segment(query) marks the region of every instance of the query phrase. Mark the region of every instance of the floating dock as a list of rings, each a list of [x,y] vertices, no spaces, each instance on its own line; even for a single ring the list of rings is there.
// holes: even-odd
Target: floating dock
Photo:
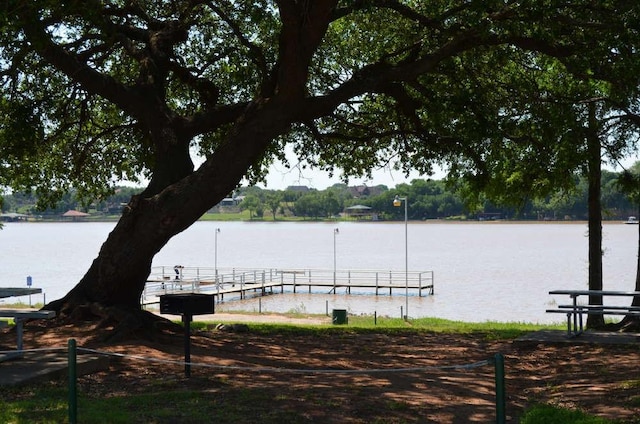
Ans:
[[[312,293],[336,294],[340,292],[364,294],[387,295],[401,294],[406,295],[410,292],[419,296],[434,295],[434,271],[387,271],[351,270],[287,269],[218,269],[198,267],[167,266],[153,268],[145,287],[141,300],[143,304],[158,303],[158,295],[176,293],[200,293],[216,295],[216,302],[222,302],[225,296],[243,299],[250,295],[262,295],[289,292],[297,293],[302,289]]]

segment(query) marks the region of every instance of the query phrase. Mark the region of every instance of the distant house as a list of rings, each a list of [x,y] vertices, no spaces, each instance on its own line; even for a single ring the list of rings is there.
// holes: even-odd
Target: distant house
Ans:
[[[90,216],[90,214],[82,212],[75,210],[69,210],[63,214],[62,215],[63,218],[69,219],[75,221],[81,220],[89,216]]]
[[[233,207],[237,206],[244,200],[245,196],[235,196],[231,197],[227,197],[222,200],[218,205],[218,206],[225,207]]]
[[[125,207],[127,207],[127,203],[121,203],[117,204],[113,203],[115,204],[109,204],[103,211],[109,214],[118,214],[122,213]]]
[[[25,221],[28,219],[28,215],[17,213],[4,213],[0,214],[0,221],[10,222]]]
[[[383,186],[377,186],[371,187],[364,185],[357,186],[352,186],[348,187],[348,191],[353,197],[360,198],[364,197],[377,196],[381,194],[385,190]]]
[[[235,198],[230,197],[226,197],[228,198],[224,198],[220,203],[220,206],[235,206],[238,204]]]
[[[359,185],[361,186],[352,186],[348,188],[349,191],[352,196],[357,198],[361,197],[365,197],[370,195],[370,190],[368,186],[364,185]]]

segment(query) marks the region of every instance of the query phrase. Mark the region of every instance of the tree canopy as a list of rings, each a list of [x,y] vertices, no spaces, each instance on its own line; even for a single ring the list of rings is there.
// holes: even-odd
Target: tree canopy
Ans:
[[[142,194],[134,196],[85,277],[61,304],[71,309],[82,303],[135,308],[153,257],[162,246],[230,192],[244,178],[258,181],[273,158],[284,159],[284,146],[290,144],[304,163],[332,172],[339,168],[349,175],[365,175],[373,168],[385,165],[430,174],[433,164],[445,164],[479,186],[487,186],[504,167],[506,180],[516,173],[565,173],[568,164],[558,159],[569,144],[557,142],[568,129],[560,128],[549,94],[555,86],[567,85],[565,95],[581,98],[572,85],[585,81],[603,83],[622,111],[635,108],[639,11],[635,1],[570,2],[353,0],[349,1],[267,1],[241,2],[196,0],[142,1],[130,0],[46,1],[6,0],[0,12],[0,123],[0,185],[38,192],[39,198],[53,201],[70,187],[90,197],[107,193],[116,180],[146,178],[150,182]]]
[[[3,184],[60,193],[71,185],[91,195],[108,190],[118,179],[148,177],[159,189],[191,172],[194,154],[211,159],[219,151],[234,124],[258,99],[297,98],[297,110],[290,104],[288,121],[272,137],[273,143],[244,166],[256,178],[274,156],[282,156],[283,142],[294,142],[298,154],[309,163],[333,171],[337,165],[349,175],[359,175],[384,164],[429,172],[433,164],[451,162],[489,175],[489,154],[533,148],[517,138],[536,125],[547,131],[559,118],[545,95],[561,85],[570,100],[579,100],[571,73],[624,82],[630,78],[625,56],[633,52],[634,25],[638,18],[634,2],[570,2],[561,6],[546,3],[478,2],[453,3],[443,2],[252,2],[248,4],[198,1],[150,2],[124,1],[100,2],[28,2],[11,0],[5,5],[2,42]]]

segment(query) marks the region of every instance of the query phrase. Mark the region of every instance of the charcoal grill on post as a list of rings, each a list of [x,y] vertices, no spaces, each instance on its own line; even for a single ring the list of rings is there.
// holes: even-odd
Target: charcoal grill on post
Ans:
[[[214,295],[199,294],[193,293],[181,293],[179,294],[166,294],[160,296],[160,312],[163,314],[181,315],[184,328],[184,346],[185,376],[190,378],[190,325],[193,315],[214,314]]]

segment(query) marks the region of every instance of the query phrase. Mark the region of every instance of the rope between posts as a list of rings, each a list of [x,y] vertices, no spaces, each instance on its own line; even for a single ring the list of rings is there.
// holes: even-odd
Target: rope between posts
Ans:
[[[55,352],[64,351],[68,352],[69,378],[69,423],[77,424],[76,357],[76,352],[82,352],[114,357],[166,364],[192,366],[223,370],[258,372],[308,374],[361,374],[421,372],[437,370],[468,370],[489,365],[495,365],[496,399],[496,424],[506,424],[506,402],[504,370],[504,358],[502,354],[496,354],[494,358],[461,365],[428,366],[422,367],[393,368],[355,369],[298,369],[269,367],[220,365],[161,359],[77,347],[74,340],[70,338],[68,347],[56,347],[20,350],[0,351],[0,355],[5,354],[21,354],[33,352]]]
[[[341,374],[397,373],[416,372],[439,370],[468,370],[493,364],[493,359],[479,361],[467,364],[457,365],[430,366],[418,367],[394,368],[354,369],[304,369],[249,366],[222,365],[154,358],[99,350],[80,347],[75,348],[79,352],[89,353],[121,358],[172,365],[190,365],[195,367],[219,369],[223,370],[268,372],[279,373],[294,373],[321,374],[325,373],[334,374]],[[67,351],[68,347],[51,347],[43,348],[18,350],[0,351],[0,355],[5,354]]]
[[[402,368],[353,369],[307,369],[285,368],[270,367],[248,366],[220,365],[154,358],[110,352],[78,347],[77,351],[115,357],[151,362],[174,365],[188,365],[196,367],[238,371],[264,372],[279,373],[314,374],[359,374],[392,373],[421,372],[432,370],[467,370],[489,365],[493,364],[493,360],[484,360],[468,364],[458,365],[434,366]]]
[[[302,374],[360,374],[420,372],[431,370],[467,370],[491,364],[495,366],[496,408],[496,424],[506,424],[506,402],[504,368],[504,356],[498,352],[493,359],[478,361],[470,364],[420,367],[380,369],[352,369],[348,370],[328,369],[297,369],[253,366],[237,366],[219,365],[170,360],[118,353],[78,347],[74,339],[70,339],[68,344],[69,368],[69,424],[77,424],[77,387],[76,356],[77,352],[82,352],[158,363],[178,365],[186,365],[225,370],[236,370],[254,372],[289,373]]]
[[[17,350],[16,349],[12,350],[0,351],[0,355],[7,354],[25,353],[36,352],[48,352],[67,351],[68,347],[50,347],[48,348],[27,349]]]

